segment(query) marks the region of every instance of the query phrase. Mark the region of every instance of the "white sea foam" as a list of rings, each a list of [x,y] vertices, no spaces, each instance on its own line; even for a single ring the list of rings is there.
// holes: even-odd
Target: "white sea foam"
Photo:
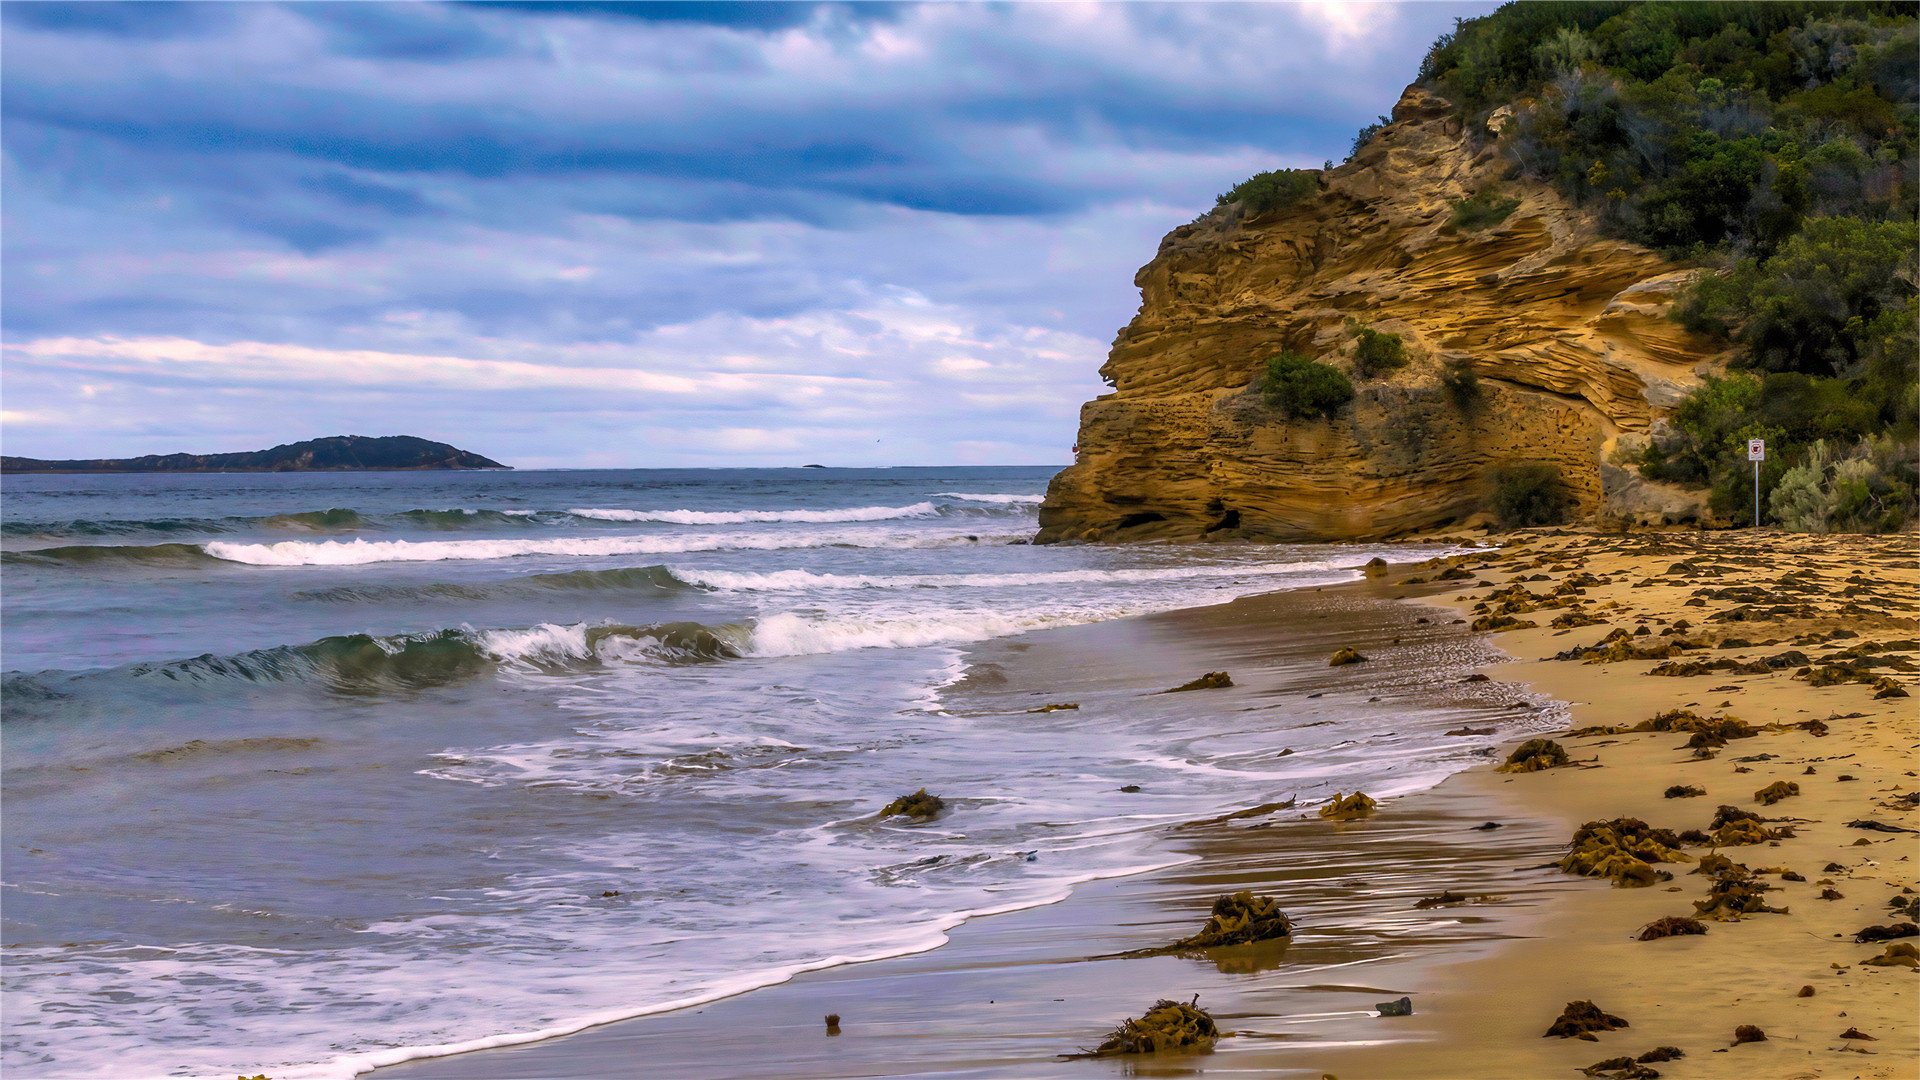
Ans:
[[[721,511],[597,508],[573,508],[566,512],[577,517],[620,522],[656,522],[689,525],[709,525],[763,523],[823,523],[875,521],[936,516],[939,508],[932,502],[920,502],[905,506],[875,506],[809,510],[803,509]]]
[[[1037,505],[1044,501],[1044,495],[982,493],[937,492],[932,497],[967,501],[1007,505]]]
[[[1345,561],[1318,560],[1288,563],[1097,570],[1093,569],[1026,573],[966,574],[850,575],[794,570],[755,573],[668,567],[670,573],[685,583],[723,591],[785,591],[926,588],[1013,588],[1067,584],[1111,584],[1161,582],[1201,579],[1236,579],[1348,569],[1360,565],[1358,558]]]
[[[418,562],[497,559],[534,555],[554,555],[588,557],[639,554],[667,554],[713,550],[772,550],[836,545],[854,547],[921,547],[966,542],[958,538],[901,536],[897,531],[873,530],[787,531],[778,533],[497,539],[413,541],[375,541],[357,538],[349,541],[288,541],[273,543],[208,542],[203,549],[213,557],[233,562],[265,566],[354,565],[388,562]]]
[[[1123,616],[1134,612],[1117,608],[1087,609],[1069,612],[998,613],[994,612],[954,612],[928,616],[884,617],[842,616],[823,618],[784,613],[763,617],[754,624],[749,647],[749,655],[766,656],[808,655],[867,648],[907,648],[968,643],[1008,635]]]

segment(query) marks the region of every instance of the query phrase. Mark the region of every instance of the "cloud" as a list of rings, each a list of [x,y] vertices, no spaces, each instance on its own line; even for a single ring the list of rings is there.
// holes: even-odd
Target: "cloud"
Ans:
[[[1138,305],[1129,280],[1163,235],[1250,172],[1342,156],[1353,130],[1390,105],[1434,34],[1491,5],[1067,4],[263,4],[6,4],[0,45],[5,371],[9,409],[65,422],[20,423],[35,447],[82,455],[152,452],[155,438],[290,438],[330,430],[404,430],[432,398],[445,422],[499,441],[476,450],[525,460],[641,464],[620,448],[681,463],[749,461],[786,450],[717,432],[849,431],[835,446],[867,463],[939,461],[998,448],[1023,460],[1063,460],[1079,402],[1103,390],[1094,377],[1105,343]],[[115,387],[80,401],[74,381]],[[880,424],[879,442],[852,432],[859,421]]]

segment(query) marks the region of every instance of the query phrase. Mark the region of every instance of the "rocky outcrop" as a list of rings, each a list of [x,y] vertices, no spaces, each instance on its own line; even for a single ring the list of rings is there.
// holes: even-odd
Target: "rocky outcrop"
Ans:
[[[1653,252],[1599,235],[1590,217],[1541,184],[1502,180],[1507,165],[1486,139],[1469,139],[1447,103],[1416,87],[1407,89],[1388,124],[1349,163],[1324,173],[1317,197],[1253,219],[1237,204],[1218,208],[1168,235],[1135,280],[1143,295],[1139,314],[1118,336],[1101,373],[1115,390],[1083,406],[1076,463],[1055,477],[1041,511],[1041,542],[1164,537],[1365,539],[1443,525],[1476,513],[1487,499],[1490,473],[1503,465],[1540,460],[1558,465],[1582,513],[1601,509],[1607,493],[1602,458],[1621,433],[1646,433],[1705,371],[1714,347],[1666,318],[1666,309],[1689,274]],[[1332,420],[1288,420],[1265,404],[1258,386],[1268,357],[1289,347],[1353,373],[1354,329],[1362,325],[1402,335],[1414,360],[1379,379],[1354,377],[1356,400]],[[1488,188],[1520,202],[1506,220],[1482,230],[1454,228],[1455,202]]]
[[[442,443],[409,436],[335,436],[276,446],[267,450],[206,455],[174,454],[122,459],[49,460],[15,457],[0,458],[0,473],[83,472],[271,472],[300,471],[506,469],[511,468],[483,456]]]

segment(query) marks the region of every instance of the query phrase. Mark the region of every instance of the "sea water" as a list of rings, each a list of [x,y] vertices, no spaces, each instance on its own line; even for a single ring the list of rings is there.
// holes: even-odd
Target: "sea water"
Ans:
[[[1424,558],[1432,550],[1361,545],[1027,546],[1050,468],[905,468],[326,474],[8,476],[4,483],[4,853],[4,1036],[0,1063],[9,1077],[196,1076],[344,1077],[382,1062],[534,1038],[734,994],[812,969],[935,947],[964,918],[1059,900],[1076,883],[1165,864],[1168,825],[1263,800],[1305,760],[1246,753],[1244,719],[1194,714],[1176,727],[988,722],[946,708],[942,693],[964,675],[969,642],[1348,579],[1371,557]],[[953,800],[932,824],[877,817],[887,800],[924,786]],[[1341,758],[1336,726],[1326,728],[1328,783],[1378,781],[1364,757]],[[1154,785],[1150,814],[1114,797],[1124,783]]]

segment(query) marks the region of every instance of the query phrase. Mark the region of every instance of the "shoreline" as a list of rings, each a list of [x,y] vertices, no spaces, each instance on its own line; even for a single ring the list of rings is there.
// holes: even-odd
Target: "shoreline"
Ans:
[[[1640,1053],[1657,1033],[1689,1046],[1689,1058],[1659,1067],[1673,1077],[1750,1075],[1762,1059],[1784,1076],[1841,1075],[1820,1054],[1837,1055],[1846,1076],[1911,1076],[1913,1025],[1901,1033],[1886,1007],[1911,1008],[1911,989],[1882,979],[1879,1007],[1850,993],[1851,983],[1817,1002],[1881,1025],[1872,1055],[1810,1049],[1781,1026],[1794,1016],[1748,1004],[1756,1022],[1782,1032],[1768,1042],[1713,1056],[1732,1033],[1705,1046],[1699,1009],[1648,1016],[1677,991],[1632,969],[1652,961],[1698,982],[1752,966],[1738,937],[1763,920],[1787,923],[1796,917],[1756,916],[1705,936],[1585,946],[1593,924],[1642,919],[1643,910],[1689,907],[1666,889],[1697,891],[1675,866],[1676,879],[1655,889],[1619,890],[1547,867],[1582,819],[1632,813],[1666,824],[1658,788],[1607,790],[1627,774],[1642,780],[1674,769],[1663,747],[1671,736],[1623,735],[1562,741],[1591,766],[1518,776],[1496,774],[1489,766],[1453,774],[1429,789],[1391,801],[1358,828],[1308,820],[1205,825],[1184,841],[1192,858],[1176,867],[1079,885],[1060,903],[970,921],[929,952],[806,973],[705,1006],[601,1026],[577,1035],[504,1050],[431,1058],[370,1073],[378,1078],[596,1076],[635,1059],[671,1065],[672,1076],[1122,1076],[1134,1067],[1251,1072],[1272,1076],[1538,1076],[1591,1064],[1617,1052]],[[1632,722],[1655,713],[1654,698],[1702,696],[1698,678],[1618,678],[1655,665],[1643,660],[1602,666],[1545,662],[1546,647],[1590,643],[1610,628],[1524,630],[1502,635],[1499,675],[1573,700],[1573,723]],[[1375,620],[1353,632],[1377,641],[1392,632],[1387,611],[1432,603],[1463,610],[1507,579],[1533,576],[1502,571],[1442,586],[1405,584],[1427,574],[1403,564],[1372,580],[1146,617],[1140,622],[1233,624],[1235,608],[1263,607],[1270,624],[1247,649],[1284,648],[1274,614],[1318,595]],[[1207,893],[1251,886],[1276,895],[1302,928],[1276,955],[1233,957],[1208,972],[1176,957],[1116,960],[1113,955],[1190,933]],[[1156,998],[1199,994],[1225,1027],[1241,1034],[1221,1042],[1213,1054],[1060,1062],[1063,1054]],[[1723,536],[1648,534],[1639,541],[1561,532],[1522,534],[1500,549],[1447,560],[1492,569],[1556,545],[1738,548]],[[1586,996],[1631,1017],[1632,1036],[1608,1033],[1600,1046],[1538,1037],[1563,1002]],[[1681,594],[1624,581],[1590,589],[1583,610],[1597,610],[1632,592],[1678,612]],[[1351,858],[1383,844],[1423,876],[1373,874],[1359,885]],[[1409,910],[1419,892],[1491,892],[1499,901],[1430,911]],[[1374,1001],[1409,993],[1416,1001],[1414,1017],[1387,1020],[1372,1015]],[[1805,538],[1832,545],[1889,548],[1911,563],[1905,538]],[[821,1035],[819,1017],[829,1010],[847,1015],[849,1037]],[[1865,890],[1851,907],[1833,901],[1822,926],[1843,912],[1866,920]],[[1098,642],[1103,633],[1084,626],[1023,637],[1083,637]],[[1337,933],[1323,920],[1343,906],[1355,917]],[[1791,683],[1815,695],[1854,694],[1852,685],[1822,689]],[[1474,819],[1504,820],[1499,831],[1468,832]],[[1571,951],[1590,974],[1575,978],[1560,954]],[[1762,740],[1781,757],[1775,740],[1813,738],[1795,733]],[[1695,817],[1712,813],[1700,803],[1683,807]],[[1504,683],[1478,683],[1480,691],[1510,690]],[[1484,641],[1485,635],[1452,635],[1452,641]],[[1126,672],[1152,686],[1157,675]]]
[[[1213,881],[1299,880],[1289,914],[1328,926],[1301,935],[1284,950],[1286,968],[1373,969],[1386,962],[1423,960],[1436,950],[1485,946],[1537,903],[1532,894],[1561,884],[1542,874],[1500,918],[1481,905],[1454,918],[1407,924],[1401,912],[1415,900],[1448,887],[1513,892],[1498,864],[1516,838],[1453,853],[1480,839],[1485,800],[1423,799],[1433,781],[1409,778],[1408,812],[1361,825],[1368,843],[1350,852],[1334,840],[1357,826],[1322,823],[1310,807],[1263,819],[1163,827],[1171,852],[1161,869],[1080,883],[1061,901],[965,922],[934,951],[818,970],[706,1005],[617,1022],[556,1040],[416,1061],[361,1075],[400,1077],[597,1076],[634,1054],[658,1062],[663,1043],[693,1043],[711,1052],[673,1062],[673,1076],[834,1076],[855,1065],[855,1016],[873,1013],[863,1001],[930,978],[986,984],[1011,965],[1035,1002],[1061,1014],[1052,1032],[1008,1033],[1007,1043],[1024,1049],[978,1061],[977,1039],[936,1034],[950,1018],[922,1017],[927,1034],[884,1039],[858,1075],[1004,1075],[1082,1074],[1088,1063],[1054,1061],[1153,1000],[1106,987],[1108,967],[1161,969],[1167,995],[1180,991],[1190,959],[1115,960],[1112,955],[1150,948],[1194,931],[1218,890]],[[1190,708],[1247,710],[1263,726],[1290,694],[1345,694],[1373,732],[1410,710],[1425,712],[1435,729],[1479,725],[1523,734],[1552,725],[1532,701],[1516,710],[1517,687],[1461,682],[1473,665],[1495,658],[1458,627],[1404,605],[1379,581],[1360,580],[979,643],[969,648],[972,708],[1023,713],[1027,696],[1077,698],[1117,685],[1129,695],[1186,681],[1200,671],[1227,665],[1243,689],[1179,696]],[[1268,1033],[1277,1042],[1341,1027],[1343,1040],[1365,1037],[1371,1003],[1387,990],[1330,975],[1292,992],[1303,999],[1338,998],[1289,1031]],[[1341,645],[1382,641],[1388,627],[1408,641],[1391,677],[1378,664],[1329,669],[1326,658]],[[840,1053],[830,1060],[785,1060],[792,1044],[755,1048],[737,1029],[766,1022],[778,1016],[783,1034]],[[1254,951],[1228,960],[1274,980],[1283,960]],[[833,1010],[845,1015],[848,1036],[824,1043],[819,1016]],[[1378,846],[1421,870],[1388,873],[1368,864]],[[1221,994],[1238,996],[1246,973],[1215,972]],[[1473,739],[1461,750],[1492,754],[1492,739]],[[1462,870],[1448,877],[1435,864],[1434,851]],[[843,1000],[841,986],[877,987]],[[1069,970],[1072,988],[1046,989]],[[1544,831],[1531,840],[1542,853],[1551,840]],[[1035,958],[1035,938],[1048,939],[1046,955]],[[945,1007],[962,1011],[964,988]],[[1266,839],[1278,833],[1288,838],[1278,851]],[[975,996],[1005,1004],[1001,990]],[[814,1008],[799,1001],[824,998],[835,1003]]]

